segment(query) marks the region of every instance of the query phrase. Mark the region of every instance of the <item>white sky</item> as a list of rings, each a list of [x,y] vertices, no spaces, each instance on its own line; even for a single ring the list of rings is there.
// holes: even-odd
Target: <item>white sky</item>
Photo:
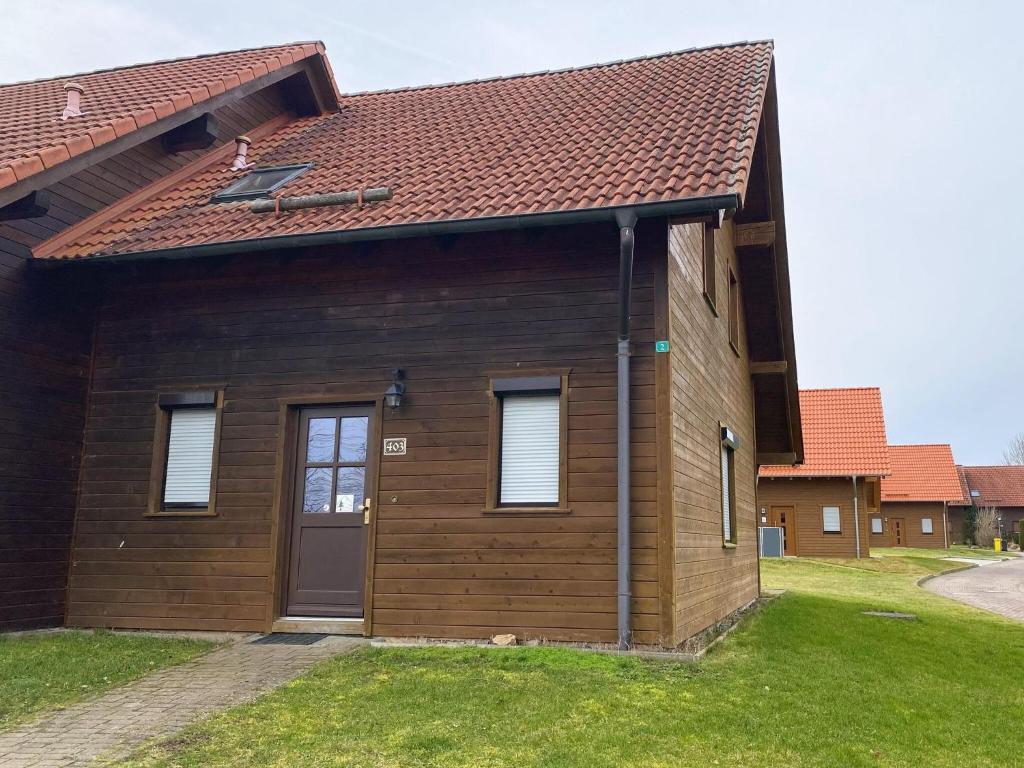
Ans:
[[[585,64],[709,44],[772,37],[776,42],[785,190],[801,387],[882,386],[890,442],[951,442],[960,463],[1000,463],[1003,446],[1024,427],[1024,361],[1020,334],[1024,324],[1024,235],[1013,190],[1022,173],[1024,47],[1020,42],[1024,5],[1015,3],[777,2],[433,2],[159,2],[0,0],[5,44],[0,53],[0,83],[200,53],[309,39],[323,39],[341,88],[350,91],[448,81]]]

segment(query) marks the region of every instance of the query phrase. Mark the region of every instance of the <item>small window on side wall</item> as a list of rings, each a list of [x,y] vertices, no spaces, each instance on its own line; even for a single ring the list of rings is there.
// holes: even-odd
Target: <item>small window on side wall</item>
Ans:
[[[722,532],[724,546],[735,546],[737,542],[735,483],[735,452],[739,446],[739,439],[728,426],[720,425],[721,493]]]
[[[533,512],[567,512],[567,418],[566,377],[558,375],[494,378],[491,383],[491,465],[489,474],[487,511],[496,513],[520,511]]]
[[[921,525],[923,534],[933,534],[933,523],[931,518],[922,518]]]
[[[718,315],[717,306],[716,262],[715,249],[715,226],[710,222],[704,222],[703,227],[702,245],[703,257],[703,293],[714,314]]]
[[[738,281],[734,272],[731,267],[728,272],[729,284],[728,309],[728,334],[730,346],[737,355],[739,354],[739,292]]]
[[[215,486],[222,403],[222,393],[214,391],[193,391],[180,393],[167,393],[159,395],[158,402],[148,509],[147,515],[213,515],[215,508]]]
[[[879,517],[872,517],[871,520],[871,534],[883,534],[883,520]]]
[[[826,533],[841,533],[841,521],[840,508],[837,506],[822,506],[823,530]]]

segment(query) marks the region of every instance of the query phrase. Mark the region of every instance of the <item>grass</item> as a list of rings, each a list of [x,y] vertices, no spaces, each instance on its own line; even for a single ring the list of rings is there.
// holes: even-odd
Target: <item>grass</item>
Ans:
[[[212,647],[211,643],[201,641],[122,634],[99,631],[92,633],[68,631],[62,632],[6,636],[0,635],[0,730],[6,729],[39,713],[58,708],[140,677],[156,669],[183,662]]]
[[[957,557],[990,560],[999,560],[1007,557],[1009,553],[998,553],[991,549],[986,549],[961,545],[952,545],[947,549],[915,548],[893,548],[871,547],[870,552],[872,556],[897,557],[942,558]]]
[[[352,766],[356,768],[481,766],[567,768],[712,766],[998,766],[1018,764],[1020,714],[1024,709],[1020,673],[1024,652],[1024,627],[924,592],[915,580],[951,565],[935,558],[910,556],[858,562],[791,560],[764,563],[764,586],[787,590],[696,666],[551,648],[366,649],[335,659],[257,701],[217,715],[169,741],[146,748],[130,759],[130,766]],[[916,613],[916,622],[863,616],[869,608]]]

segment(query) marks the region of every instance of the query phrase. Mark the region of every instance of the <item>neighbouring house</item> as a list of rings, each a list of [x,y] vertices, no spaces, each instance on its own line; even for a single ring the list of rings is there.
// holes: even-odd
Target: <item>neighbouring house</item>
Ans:
[[[1024,465],[998,465],[994,466],[958,466],[962,489],[962,503],[949,505],[951,543],[965,543],[964,519],[967,509],[973,505],[976,510],[991,508],[996,511],[999,522],[1001,535],[1009,539],[1015,535],[1019,538],[1024,517]]]
[[[869,552],[868,518],[878,513],[880,506],[880,480],[891,472],[881,394],[877,387],[800,390],[799,396],[805,454],[804,463],[793,465],[767,465],[760,468],[757,489],[760,526],[782,527],[784,555],[848,558],[866,557]]]
[[[962,502],[963,496],[951,448],[948,444],[921,444],[917,445],[889,445],[892,472],[882,480],[882,503],[880,513],[870,516],[871,536],[871,546],[884,547],[947,548],[952,540],[948,505]]]
[[[0,514],[4,527],[0,627],[69,626],[264,631],[275,629],[468,638],[510,631],[522,637],[676,646],[727,619],[758,596],[755,491],[758,464],[799,463],[803,454],[790,304],[772,43],[755,41],[562,71],[372,93],[339,94],[321,43],[304,43],[143,65],[0,87],[0,299],[4,369],[0,376]]]

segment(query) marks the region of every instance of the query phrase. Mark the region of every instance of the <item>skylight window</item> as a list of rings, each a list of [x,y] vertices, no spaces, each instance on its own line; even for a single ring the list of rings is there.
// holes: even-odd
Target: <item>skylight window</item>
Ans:
[[[223,202],[256,199],[265,197],[300,175],[310,168],[313,164],[298,164],[254,169],[211,198],[211,202]]]

